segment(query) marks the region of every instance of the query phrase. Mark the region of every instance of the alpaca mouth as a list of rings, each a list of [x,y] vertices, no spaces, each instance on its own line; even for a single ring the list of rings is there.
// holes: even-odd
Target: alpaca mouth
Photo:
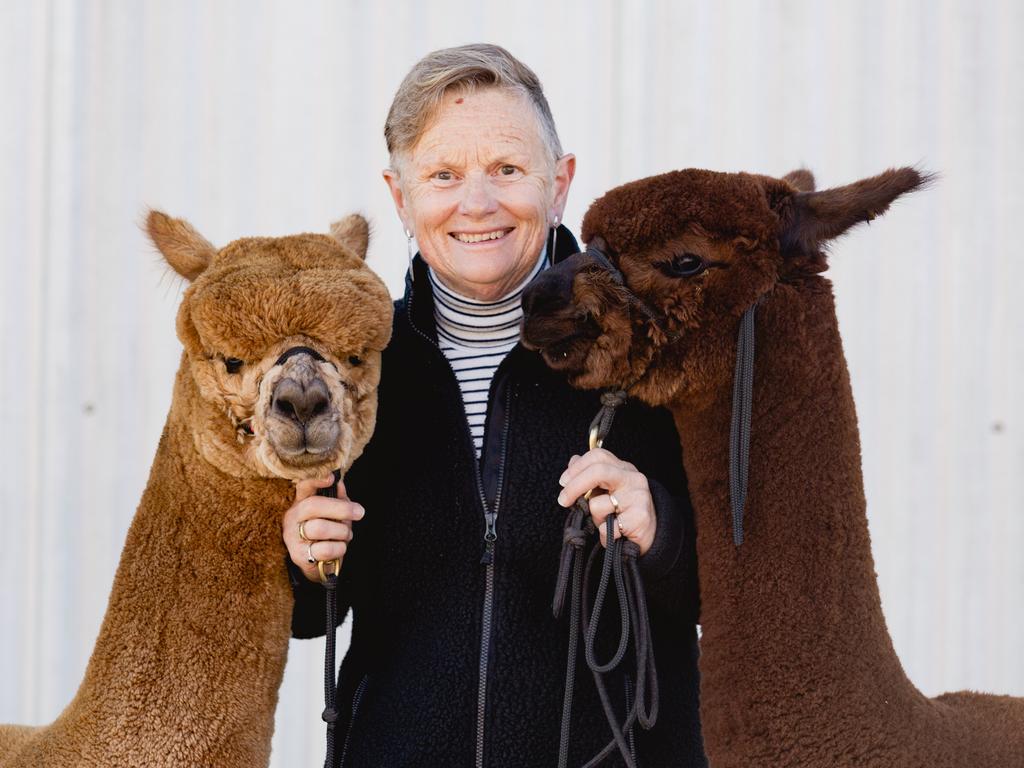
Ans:
[[[307,422],[300,422],[294,419],[286,419],[272,415],[267,420],[267,435],[269,443],[281,461],[294,466],[306,467],[327,461],[335,454],[340,444],[341,428],[336,414],[326,413],[321,416]]]
[[[556,370],[580,370],[594,342],[600,335],[600,328],[589,315],[581,319],[574,316],[569,323],[561,322],[553,322],[551,318],[533,316],[525,322],[522,334],[522,342],[526,348],[539,352],[548,366]]]

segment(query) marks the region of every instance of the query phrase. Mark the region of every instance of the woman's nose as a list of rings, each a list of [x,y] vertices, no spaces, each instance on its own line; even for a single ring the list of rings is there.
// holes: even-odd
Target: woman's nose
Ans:
[[[484,174],[469,174],[466,179],[462,189],[463,193],[460,203],[460,213],[470,216],[480,216],[494,212],[498,206],[496,192],[490,179]]]

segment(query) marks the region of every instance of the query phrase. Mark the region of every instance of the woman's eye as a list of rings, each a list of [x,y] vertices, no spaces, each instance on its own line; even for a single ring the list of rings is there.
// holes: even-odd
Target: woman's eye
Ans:
[[[348,361],[351,366],[358,366],[362,364],[362,360],[360,356],[356,355],[349,355]]]
[[[451,171],[445,170],[435,172],[434,179],[439,181],[448,182],[454,180],[454,175]]]
[[[226,371],[230,374],[238,373],[244,364],[245,363],[241,359],[230,357],[224,359]]]
[[[673,275],[681,277],[690,277],[698,275],[706,269],[706,264],[702,257],[691,253],[675,254],[671,263],[670,270]]]
[[[510,165],[504,165],[500,167],[499,171],[501,175],[508,176],[515,175],[518,171],[517,167]]]

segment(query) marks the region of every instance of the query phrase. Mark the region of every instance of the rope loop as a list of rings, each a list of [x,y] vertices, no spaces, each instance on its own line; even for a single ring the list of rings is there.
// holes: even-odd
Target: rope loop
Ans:
[[[636,768],[635,741],[632,734],[634,724],[648,730],[655,724],[658,710],[658,686],[644,589],[638,566],[639,546],[627,539],[613,537],[617,516],[609,515],[604,522],[607,545],[601,558],[601,546],[595,542],[596,527],[590,513],[586,495],[575,502],[566,517],[553,606],[554,617],[561,618],[568,595],[570,600],[569,641],[558,764],[559,768],[567,768],[575,677],[581,636],[586,666],[590,669],[613,738],[584,768],[597,765],[617,749],[627,768]],[[603,678],[622,664],[631,644],[636,658],[636,695],[621,724]],[[601,617],[607,602],[608,588],[613,583],[619,609],[619,640],[614,654],[605,662],[597,661],[595,648]],[[601,408],[590,425],[590,449],[599,448],[610,431],[616,410],[626,399],[625,391],[602,392]],[[602,559],[599,581],[592,607],[585,597],[591,593],[592,575],[598,558]]]

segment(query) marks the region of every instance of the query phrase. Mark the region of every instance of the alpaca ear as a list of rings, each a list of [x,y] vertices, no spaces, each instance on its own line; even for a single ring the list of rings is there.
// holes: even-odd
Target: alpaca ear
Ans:
[[[147,217],[145,226],[150,239],[164,257],[167,262],[176,272],[187,280],[192,281],[205,270],[216,253],[216,248],[200,234],[185,220],[171,217],[161,211],[151,210]]]
[[[794,251],[810,254],[818,252],[825,243],[841,235],[857,224],[867,222],[886,212],[890,204],[902,195],[925,187],[934,179],[933,175],[922,173],[912,168],[890,169],[879,175],[844,186],[820,191],[802,191],[787,196],[775,206],[780,218],[780,244],[783,252]]]
[[[370,232],[368,221],[362,216],[358,214],[352,214],[330,225],[330,235],[341,244],[354,252],[361,259],[365,260],[367,252]]]
[[[816,188],[816,184],[815,179],[811,171],[807,169],[801,168],[793,171],[784,176],[783,180],[800,192],[813,192]]]

